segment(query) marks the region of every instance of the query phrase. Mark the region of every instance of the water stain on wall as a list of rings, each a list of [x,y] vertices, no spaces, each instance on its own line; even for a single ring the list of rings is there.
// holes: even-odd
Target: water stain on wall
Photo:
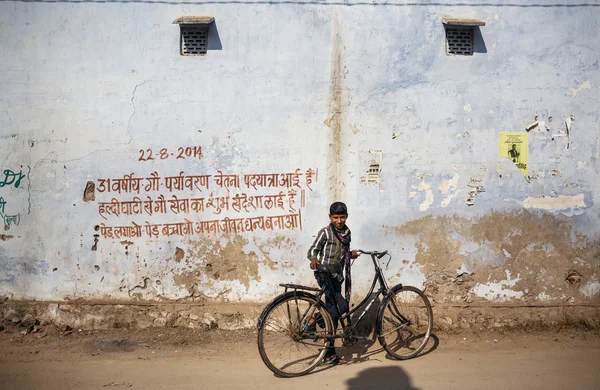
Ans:
[[[343,48],[342,39],[340,33],[341,22],[339,17],[336,13],[333,25],[331,55],[330,78],[330,94],[328,103],[329,117],[322,123],[331,129],[330,140],[331,153],[328,153],[327,170],[328,182],[331,183],[329,190],[332,197],[337,200],[340,195],[340,184],[338,180],[340,176],[342,143],[342,118],[343,114],[342,101],[343,78],[342,71],[342,52]]]
[[[261,262],[267,265],[272,270],[289,268],[296,264],[296,258],[292,258],[288,256],[279,257],[273,261],[271,252],[276,249],[280,251],[282,250],[290,252],[294,252],[293,250],[297,245],[295,240],[289,237],[282,235],[278,235],[278,236],[270,238],[265,241],[261,244],[254,238],[254,242],[259,250],[263,258]]]
[[[248,244],[248,240],[241,236],[233,236],[223,245],[219,240],[207,239],[197,240],[199,241],[190,240],[185,261],[189,269],[174,275],[174,283],[188,287],[200,281],[204,275],[210,279],[226,281],[238,281],[248,289],[251,280],[256,280],[260,281],[260,276],[258,270],[260,261],[258,255],[253,251],[246,253],[243,248]]]
[[[587,299],[580,287],[584,281],[594,282],[598,280],[598,266],[600,262],[600,241],[599,237],[591,238],[575,232],[568,219],[562,219],[552,215],[523,211],[519,212],[496,212],[471,220],[455,216],[428,216],[393,228],[397,235],[414,237],[417,250],[415,259],[426,276],[425,289],[434,301],[453,303],[508,299],[517,296],[524,302],[542,301],[579,301]],[[476,286],[486,288],[496,285],[498,289],[489,296],[478,296],[472,292]],[[582,277],[580,283],[572,283],[567,279],[575,272]]]

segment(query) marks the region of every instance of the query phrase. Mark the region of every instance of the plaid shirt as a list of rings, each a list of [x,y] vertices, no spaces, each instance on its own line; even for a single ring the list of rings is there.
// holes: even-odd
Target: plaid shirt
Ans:
[[[333,264],[340,263],[344,264],[342,244],[340,242],[335,236],[330,224],[319,231],[315,240],[308,251],[307,258],[310,260],[317,257],[321,264]]]

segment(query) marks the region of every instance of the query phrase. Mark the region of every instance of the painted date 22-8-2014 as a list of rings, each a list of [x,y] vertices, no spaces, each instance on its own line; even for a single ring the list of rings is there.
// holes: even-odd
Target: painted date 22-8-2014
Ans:
[[[162,148],[156,155],[151,148],[145,149],[147,150],[141,149],[139,151],[140,155],[137,161],[147,161],[154,160],[158,159],[163,160],[176,156],[177,159],[184,159],[188,158],[197,159],[202,159],[203,155],[202,152],[202,148],[199,146],[192,147],[178,147],[177,153],[169,152],[167,148]]]

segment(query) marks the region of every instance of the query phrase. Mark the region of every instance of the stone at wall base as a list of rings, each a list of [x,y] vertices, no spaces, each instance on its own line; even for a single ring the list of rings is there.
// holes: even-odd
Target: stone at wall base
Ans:
[[[184,328],[195,328],[207,331],[218,328],[225,330],[247,329],[255,327],[259,316],[266,304],[262,303],[205,303],[200,304],[164,303],[152,303],[118,304],[86,302],[68,303],[29,301],[7,301],[0,304],[0,323],[19,323],[24,320],[37,320],[41,323],[68,325],[73,328],[88,330],[119,328],[144,329],[151,327]],[[519,328],[535,330],[536,327],[548,327],[573,326],[591,329],[600,328],[600,305],[589,305],[533,306],[529,307],[472,305],[466,307],[435,305],[434,310],[434,330],[474,330],[509,328]]]

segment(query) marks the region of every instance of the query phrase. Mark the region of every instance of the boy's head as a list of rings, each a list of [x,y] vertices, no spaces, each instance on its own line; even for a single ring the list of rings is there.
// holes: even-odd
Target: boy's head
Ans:
[[[332,224],[338,229],[342,229],[345,225],[346,220],[348,216],[347,207],[343,202],[334,202],[330,207],[329,213],[329,217]]]

